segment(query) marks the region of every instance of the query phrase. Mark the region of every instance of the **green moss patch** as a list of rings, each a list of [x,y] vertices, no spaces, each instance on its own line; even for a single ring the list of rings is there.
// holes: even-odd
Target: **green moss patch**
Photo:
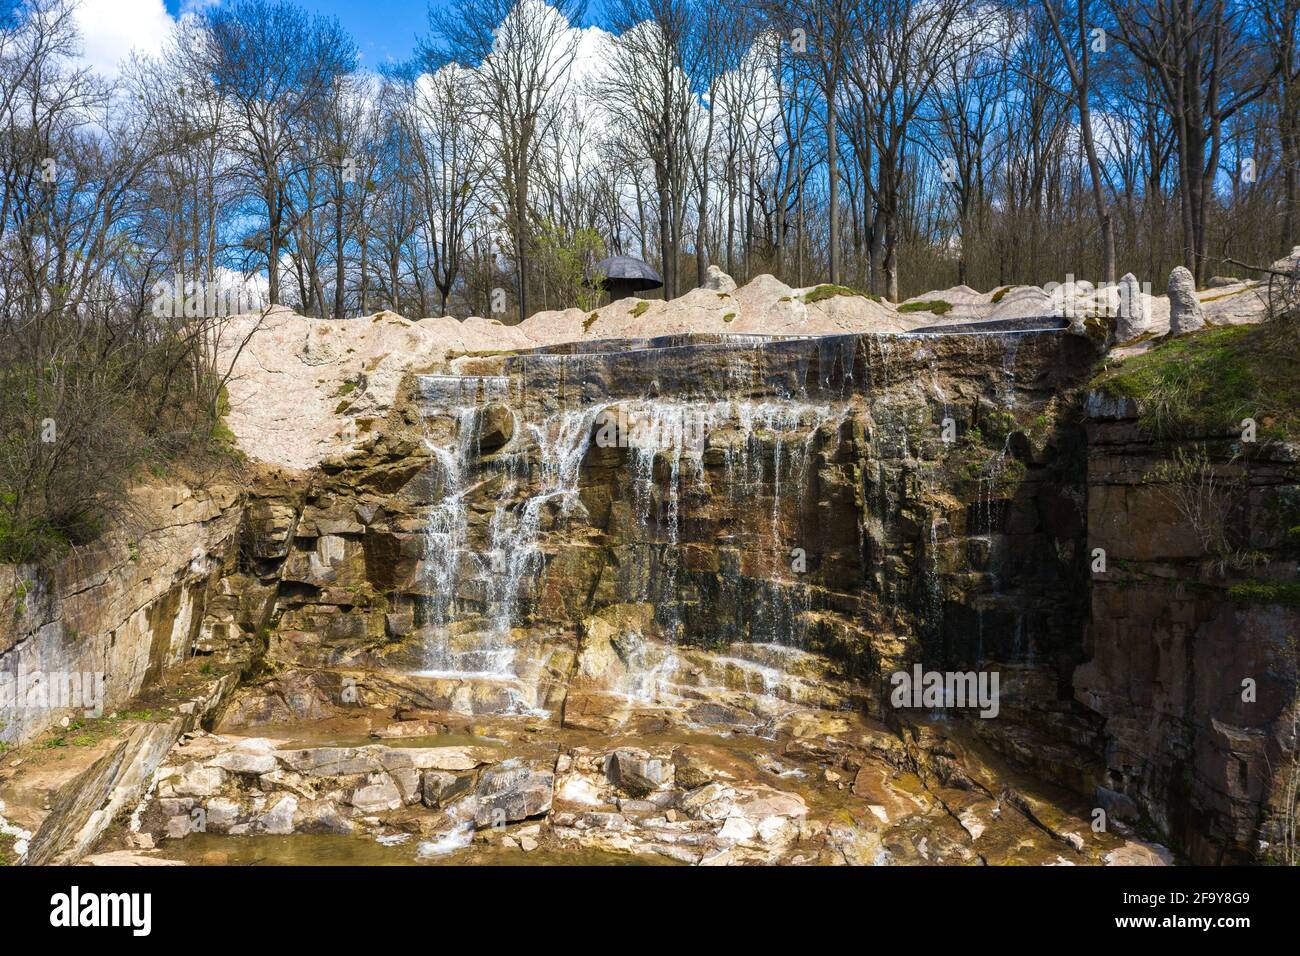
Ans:
[[[1293,608],[1300,608],[1300,582],[1274,582],[1257,580],[1239,583],[1228,588],[1229,597],[1236,603],[1245,605],[1264,604],[1275,604]]]
[[[1007,293],[1016,286],[1005,286],[996,291],[991,298],[991,302],[994,304],[1000,303]]]
[[[899,306],[898,311],[903,313],[929,312],[939,315],[943,315],[950,311],[953,307],[951,303],[944,300],[928,300],[908,303]]]
[[[643,300],[638,302],[638,304],[630,311],[630,316],[634,318],[639,317],[649,310],[649,302]]]
[[[849,296],[866,298],[878,302],[880,298],[858,289],[836,284],[820,284],[802,295],[801,299],[805,304],[810,304],[839,296]]]
[[[1243,417],[1256,420],[1259,438],[1293,439],[1300,434],[1300,377],[1295,373],[1300,356],[1300,336],[1290,322],[1216,327],[1165,341],[1148,350],[1109,367],[1091,385],[1108,396],[1137,399],[1144,409],[1142,423],[1148,431],[1179,436],[1229,433],[1240,428]]]

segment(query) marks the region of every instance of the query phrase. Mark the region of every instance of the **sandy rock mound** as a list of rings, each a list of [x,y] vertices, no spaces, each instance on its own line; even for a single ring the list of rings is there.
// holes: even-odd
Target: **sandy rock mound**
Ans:
[[[439,367],[456,356],[530,349],[577,341],[648,338],[684,334],[818,335],[903,332],[926,326],[1061,314],[1062,288],[1049,293],[1036,286],[1011,286],[983,293],[962,285],[914,297],[909,303],[949,303],[949,309],[907,309],[848,290],[824,285],[795,289],[766,273],[739,287],[716,267],[710,269],[705,285],[671,301],[625,298],[588,312],[572,309],[538,312],[514,327],[494,319],[433,317],[412,321],[390,312],[345,321],[307,318],[280,307],[263,316],[238,316],[227,321],[217,345],[223,368],[234,365],[228,388],[231,408],[226,420],[241,449],[252,459],[294,469],[311,468],[328,455],[349,449],[388,412],[405,372]],[[1259,321],[1266,309],[1262,284],[1236,282],[1197,293],[1208,323],[1219,324]],[[1094,290],[1082,286],[1074,290],[1080,314],[1116,314],[1118,289]],[[1142,295],[1149,318],[1147,338],[1129,347],[1137,350],[1169,330],[1169,299]],[[1300,264],[1299,248],[1273,268],[1288,272]]]

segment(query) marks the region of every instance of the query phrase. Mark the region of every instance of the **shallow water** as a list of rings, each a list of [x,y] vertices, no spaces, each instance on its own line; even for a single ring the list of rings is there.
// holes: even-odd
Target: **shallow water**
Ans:
[[[183,839],[163,842],[159,856],[193,865],[267,866],[361,866],[452,865],[545,866],[674,865],[673,861],[660,857],[613,853],[574,846],[561,852],[554,852],[539,848],[531,852],[495,846],[472,845],[444,854],[432,856],[420,854],[421,839],[415,837],[396,845],[384,845],[372,837],[358,836],[297,834],[288,836],[231,836],[195,833]]]

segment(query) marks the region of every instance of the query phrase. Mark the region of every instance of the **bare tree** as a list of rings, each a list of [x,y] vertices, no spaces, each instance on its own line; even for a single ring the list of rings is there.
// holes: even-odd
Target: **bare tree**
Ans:
[[[476,198],[485,174],[485,132],[475,126],[471,101],[473,77],[461,66],[452,63],[431,74],[407,80],[400,117],[413,144],[418,193],[429,238],[429,264],[440,299],[440,312],[446,315],[450,293],[459,276],[470,217],[477,211]]]
[[[537,0],[461,0],[429,14],[436,39],[424,46],[425,61],[433,68],[453,60],[473,69],[478,88],[472,102],[492,132],[494,186],[504,205],[508,229],[513,242],[520,318],[529,314],[530,192],[531,173],[547,125],[556,115],[554,99],[560,95],[577,52],[578,33],[570,27],[583,13],[584,0],[558,0],[550,5]]]
[[[1199,286],[1205,280],[1208,216],[1222,149],[1224,122],[1265,92],[1265,77],[1244,28],[1245,9],[1221,0],[1109,0],[1107,4],[1119,28],[1121,42],[1155,75],[1164,107],[1173,125],[1178,151],[1179,190],[1183,240],[1183,262],[1193,273]]]
[[[254,246],[265,250],[270,303],[280,303],[280,255],[293,224],[289,220],[290,182],[300,157],[295,156],[295,136],[319,99],[329,96],[341,76],[355,69],[355,46],[335,20],[310,16],[284,0],[241,0],[233,5],[214,8],[206,14],[208,63],[217,90],[232,102],[232,146],[241,159],[244,177],[250,193],[258,197],[265,212],[265,228],[253,241]],[[267,50],[294,51],[292,56],[267,56]]]
[[[865,40],[854,52],[847,73],[869,114],[878,171],[875,182],[868,185],[881,217],[880,239],[872,246],[872,291],[878,291],[877,275],[883,275],[884,295],[896,302],[899,297],[898,252],[903,211],[901,206],[907,149],[912,125],[947,62],[960,48],[957,32],[974,30],[975,24],[962,20],[967,0],[941,0],[925,4],[912,0],[870,0],[858,6],[859,24],[870,29],[870,43]]]
[[[1092,40],[1090,36],[1088,3],[1084,0],[1076,0],[1075,15],[1079,51],[1077,57],[1062,30],[1053,0],[1042,0],[1055,38],[1067,67],[1072,83],[1080,121],[1080,134],[1087,158],[1099,225],[1102,237],[1105,280],[1113,284],[1117,279],[1115,235],[1101,164],[1098,155],[1091,116],[1090,51]]]

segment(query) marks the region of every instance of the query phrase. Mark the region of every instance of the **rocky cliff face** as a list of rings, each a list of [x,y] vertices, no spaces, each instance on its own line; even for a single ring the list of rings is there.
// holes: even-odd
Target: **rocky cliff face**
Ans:
[[[6,582],[4,603],[0,607],[0,675],[10,676],[14,693],[35,706],[6,706],[0,740],[15,746],[65,718],[78,716],[90,706],[58,706],[54,703],[67,685],[63,678],[103,675],[98,702],[105,713],[118,709],[192,655],[204,640],[204,619],[235,562],[235,542],[243,508],[241,490],[229,484],[198,491],[183,486],[150,485],[135,491],[129,525],[115,530],[102,541],[67,558],[49,573],[32,568],[0,568]]]
[[[774,342],[743,337],[672,338],[457,360],[441,371],[409,378],[386,422],[355,451],[325,461],[306,489],[287,488],[249,508],[246,575],[275,590],[262,672],[240,692],[218,727],[224,733],[300,734],[303,722],[328,721],[350,706],[402,713],[539,720],[568,734],[746,733],[787,742],[803,760],[816,753],[831,779],[854,778],[854,789],[893,826],[916,829],[891,778],[904,771],[972,794],[938,801],[976,820],[949,852],[962,854],[1001,810],[1043,833],[1086,832],[1061,806],[1091,796],[1101,779],[1099,722],[1071,698],[1069,676],[1081,658],[1086,573],[1082,437],[1068,396],[1092,366],[1088,341],[1056,333],[961,336],[850,336]],[[1001,679],[997,719],[979,720],[971,708],[947,711],[957,724],[927,728],[944,709],[900,711],[889,702],[890,677],[915,665],[936,671],[996,672]],[[914,742],[867,750],[893,754],[879,772],[837,714],[862,716]],[[333,779],[275,825],[317,827],[322,813],[351,833],[353,805],[322,806]],[[240,832],[257,832],[269,808],[227,785],[212,794]],[[1013,764],[1057,788],[1050,797],[1011,786]],[[916,854],[915,842],[884,844],[899,859]],[[413,719],[390,732],[426,732],[429,718]],[[571,784],[594,794],[618,779]],[[583,767],[590,752],[561,750]]]
[[[1056,727],[1071,707],[1064,689],[1078,656],[1083,565],[1082,446],[1060,394],[1087,370],[1091,353],[1082,339],[1045,334],[957,338],[842,337],[761,346],[730,343],[477,360],[462,376],[417,376],[389,429],[346,458],[326,461],[298,519],[282,504],[282,526],[297,522],[285,556],[268,659],[313,667],[400,665],[437,673],[442,681],[548,658],[548,679],[566,683],[564,654],[590,679],[601,651],[583,642],[590,631],[629,629],[672,648],[760,645],[772,655],[816,652],[879,713],[880,677],[917,661],[942,670],[996,663],[1005,667],[1004,706],[1026,726]],[[568,700],[596,720],[597,691],[620,691],[589,679],[590,691]],[[524,705],[543,706],[522,689]]]
[[[167,627],[132,642],[140,686],[189,653],[244,680],[233,696],[206,694],[209,734],[177,719],[180,747],[125,746],[160,768],[158,789],[133,814],[132,840],[196,840],[194,819],[210,834],[328,833],[402,841],[419,834],[422,855],[466,846],[648,854],[685,862],[1148,862],[1157,857],[1135,839],[1142,827],[1195,859],[1252,859],[1289,798],[1279,768],[1293,753],[1294,671],[1285,671],[1294,611],[1246,602],[1248,573],[1223,571],[1150,475],[1175,453],[1143,439],[1124,409],[1080,402],[1096,353],[1088,339],[1055,331],[769,338],[728,334],[594,341],[506,354],[447,356],[421,374],[406,374],[352,445],[306,472],[267,473],[185,533],[202,544],[185,568],[157,565],[149,593]],[[1295,473],[1291,458],[1219,461],[1244,483],[1237,560],[1289,546]],[[995,707],[938,699],[900,708],[893,677],[914,671],[997,676]],[[48,860],[93,843],[108,821],[83,801],[66,799],[68,819],[48,819],[36,844]],[[86,773],[89,791],[120,794],[122,756],[113,750]],[[1236,704],[1244,677],[1255,680],[1256,702]],[[1107,551],[1106,571],[1092,573],[1095,548]]]
[[[1300,616],[1287,589],[1293,587],[1300,499],[1296,448],[1280,443],[1243,443],[1238,432],[1157,440],[1142,423],[1135,403],[1093,395],[1088,404],[1088,550],[1103,549],[1106,569],[1092,574],[1088,661],[1074,675],[1076,698],[1105,718],[1107,787],[1126,795],[1120,802],[1104,792],[1100,799],[1129,813],[1141,812],[1163,837],[1202,864],[1263,861],[1278,855],[1296,787],[1297,650]]]

